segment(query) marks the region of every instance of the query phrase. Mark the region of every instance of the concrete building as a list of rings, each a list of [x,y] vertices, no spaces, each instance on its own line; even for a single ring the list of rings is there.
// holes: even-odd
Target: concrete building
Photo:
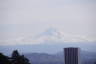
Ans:
[[[64,52],[65,60],[65,64],[80,64],[80,53],[79,55],[80,49],[79,48],[75,48],[71,47],[69,48],[64,48]]]

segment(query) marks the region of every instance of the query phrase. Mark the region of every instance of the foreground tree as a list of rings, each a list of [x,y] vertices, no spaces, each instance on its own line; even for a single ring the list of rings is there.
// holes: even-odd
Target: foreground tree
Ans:
[[[30,64],[28,59],[23,56],[25,55],[20,55],[16,49],[14,52],[13,50],[12,57],[13,61],[12,59],[12,64]]]
[[[11,62],[8,57],[4,55],[1,53],[0,54],[0,64],[11,64]]]

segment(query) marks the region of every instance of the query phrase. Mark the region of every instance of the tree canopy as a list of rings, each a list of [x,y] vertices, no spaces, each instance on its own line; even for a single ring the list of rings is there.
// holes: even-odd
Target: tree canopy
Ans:
[[[20,55],[18,51],[16,50],[14,50],[11,57],[6,56],[1,53],[0,54],[0,64],[30,64],[28,59],[23,55]]]

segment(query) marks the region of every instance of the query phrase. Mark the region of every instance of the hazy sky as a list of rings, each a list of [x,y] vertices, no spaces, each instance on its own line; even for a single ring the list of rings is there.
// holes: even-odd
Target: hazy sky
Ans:
[[[58,30],[62,30],[65,34],[67,33],[73,35],[78,35],[86,37],[88,41],[88,39],[93,42],[96,41],[96,9],[96,0],[0,0],[0,45],[2,42],[2,45],[9,44],[16,44],[18,41],[15,39],[20,39],[22,37],[26,37],[30,35],[32,36],[35,35],[39,34],[45,31],[49,28],[56,28]],[[70,41],[70,38],[69,39]],[[9,43],[10,42],[12,43]]]

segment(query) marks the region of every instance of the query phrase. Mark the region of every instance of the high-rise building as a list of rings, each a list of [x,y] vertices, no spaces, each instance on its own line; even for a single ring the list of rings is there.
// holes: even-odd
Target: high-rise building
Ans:
[[[64,52],[65,60],[65,64],[80,64],[80,62],[79,55],[80,57],[79,50],[80,52],[79,48],[75,48],[71,47],[69,48],[64,48]]]

